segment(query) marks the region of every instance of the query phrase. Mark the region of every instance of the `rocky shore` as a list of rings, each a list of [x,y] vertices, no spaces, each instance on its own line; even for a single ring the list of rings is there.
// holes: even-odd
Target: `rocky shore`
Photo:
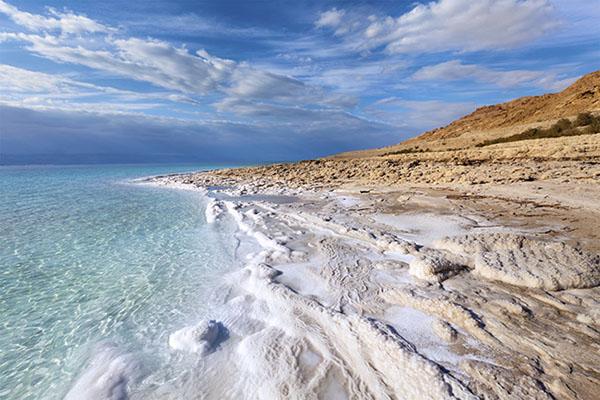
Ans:
[[[583,77],[562,92],[520,99],[482,108],[454,122],[397,145],[384,148],[346,153],[316,160],[154,178],[154,183],[200,188],[212,197],[207,208],[207,223],[218,223],[228,217],[238,223],[240,240],[250,240],[263,250],[245,255],[246,267],[228,279],[230,295],[224,301],[222,326],[231,333],[222,350],[206,358],[206,365],[197,372],[209,387],[225,367],[236,372],[236,380],[211,389],[195,388],[207,397],[243,393],[244,398],[353,399],[597,399],[600,392],[600,88],[600,71]]]
[[[261,311],[261,328],[253,334],[262,349],[251,356],[264,367],[281,371],[260,394],[278,398],[321,398],[335,392],[339,398],[376,398],[593,399],[600,388],[600,313],[600,262],[599,249],[600,203],[600,164],[592,156],[583,160],[463,161],[450,160],[330,159],[252,168],[234,169],[158,178],[162,183],[203,187],[218,200],[210,206],[236,213],[246,235],[267,242],[263,256],[250,262],[235,285]],[[229,346],[243,346],[235,340],[236,324],[223,323],[234,334]],[[272,321],[285,320],[284,327]]]

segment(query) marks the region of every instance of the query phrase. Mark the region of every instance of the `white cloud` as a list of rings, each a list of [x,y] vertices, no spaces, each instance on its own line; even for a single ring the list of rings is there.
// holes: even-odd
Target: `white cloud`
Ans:
[[[129,15],[126,21],[122,21],[125,28],[151,35],[161,34],[165,32],[175,35],[184,35],[188,36],[199,35],[206,37],[229,37],[261,39],[283,37],[284,35],[280,32],[257,26],[233,26],[220,19],[211,18],[205,15],[199,15],[191,13],[171,15],[159,12],[155,14]]]
[[[335,8],[324,12],[320,14],[318,19],[315,23],[315,26],[319,28],[329,27],[330,28],[337,28],[341,24],[343,16],[346,13],[342,10],[338,10]]]
[[[151,39],[144,40],[135,38],[121,39],[110,39],[109,46],[105,50],[88,49],[82,46],[74,47],[64,45],[60,39],[49,35],[43,36],[32,34],[15,34],[12,38],[30,42],[29,50],[37,54],[55,61],[78,64],[133,79],[151,83],[156,86],[191,95],[201,95],[213,93],[224,94],[229,101],[224,101],[217,107],[218,111],[247,115],[244,107],[230,105],[237,104],[234,100],[275,103],[274,106],[284,107],[314,104],[326,107],[343,108],[352,107],[357,103],[353,96],[328,93],[320,87],[306,84],[291,77],[255,69],[244,63],[240,63],[212,56],[203,50],[191,55],[186,48],[176,48],[165,42]],[[186,96],[185,103],[198,103]],[[174,99],[172,94],[167,99]]]
[[[393,124],[400,127],[407,127],[415,132],[419,132],[448,124],[450,122],[473,111],[476,107],[476,103],[466,102],[450,102],[435,100],[420,101],[410,100],[406,100],[395,97],[389,97],[376,102],[368,108],[369,114],[387,123]]]
[[[4,38],[29,42],[28,50],[38,55],[57,62],[77,64],[140,81],[148,82],[157,86],[186,93],[204,94],[219,87],[228,77],[235,65],[233,61],[214,57],[203,51],[192,54],[184,48],[177,48],[165,42],[151,39],[144,40],[135,38],[115,39],[111,36],[104,37],[103,48],[98,48],[98,42],[79,41],[76,47],[56,36],[18,33],[14,34],[5,34]]]
[[[151,39],[145,40],[134,38],[114,40],[117,51],[113,56],[111,62],[117,65],[117,71],[124,71],[125,75],[135,79],[148,81],[159,86],[181,91],[185,93],[198,93],[202,94],[217,89],[230,75],[235,65],[234,61],[212,56],[202,49],[195,54],[191,54],[184,48],[176,48],[165,42]],[[135,66],[133,71],[130,66]]]
[[[26,106],[33,109],[93,110],[111,112],[155,109],[164,106],[164,102],[198,104],[195,100],[187,96],[173,93],[157,92],[146,92],[142,93],[125,90],[78,81],[63,75],[56,75],[24,69],[0,63],[0,103],[7,105]]]
[[[217,95],[246,100],[279,103],[284,106],[296,106],[310,104],[326,107],[351,107],[357,102],[353,97],[342,94],[329,94],[320,86],[307,84],[292,77],[255,68],[247,64],[213,56],[203,49],[194,53],[183,47],[176,47],[167,42],[149,38],[122,37],[114,32],[106,34],[81,35],[75,38],[45,32],[41,33],[17,33],[5,32],[0,35],[0,41],[13,40],[27,43],[27,49],[32,53],[56,62],[81,65],[111,74],[139,81],[147,82],[155,86],[187,95],[186,102],[191,103],[189,96]],[[33,27],[37,24],[32,22],[46,17],[21,12],[10,5],[12,15],[27,15],[27,18],[16,19],[28,27]]]
[[[548,0],[439,0],[425,4],[419,4],[410,11],[398,17],[386,16],[370,16],[362,19],[362,23],[356,27],[356,17],[350,17],[349,13],[341,14],[337,19],[323,13],[317,22],[322,20],[336,22],[336,25],[326,24],[322,26],[334,28],[344,25],[346,18],[353,27],[346,35],[347,44],[359,51],[376,49],[382,47],[389,53],[422,53],[448,51],[467,51],[490,50],[513,48],[533,41],[558,25],[552,6]]]
[[[215,108],[221,112],[234,112],[235,114],[250,117],[260,117],[264,121],[268,120],[276,124],[290,124],[300,130],[308,125],[321,124],[331,125],[337,123],[336,122],[347,125],[352,121],[362,121],[362,123],[368,123],[362,119],[340,109],[323,107],[319,108],[311,108],[294,105],[289,105],[254,101],[232,97],[229,97],[215,103]]]
[[[390,80],[398,80],[400,75],[404,72],[409,63],[402,61],[385,60],[372,62],[363,61],[357,64],[349,61],[344,67],[333,67],[317,73],[310,77],[310,81],[320,85],[333,88],[344,93],[349,93],[357,95],[369,89],[371,95],[388,87],[387,84]]]
[[[305,97],[314,95],[317,89],[306,85],[300,81],[292,78],[263,71],[248,69],[238,69],[234,74],[231,88],[227,90],[229,94],[239,97],[262,99],[287,100],[300,96]]]
[[[518,70],[502,71],[490,69],[482,66],[471,64],[464,64],[458,60],[452,60],[435,65],[423,67],[414,74],[412,78],[416,80],[473,80],[481,82],[490,83],[500,87],[507,88],[522,86],[531,86],[538,87],[549,90],[561,90],[573,82],[576,78],[559,79],[558,73],[542,71]]]
[[[142,94],[110,87],[100,86],[75,80],[63,75],[56,75],[24,69],[0,63],[0,101],[6,103],[25,104],[43,106],[54,104],[71,104],[76,99],[88,98],[93,96],[118,97],[119,102],[138,100],[143,100],[159,97],[155,94]]]
[[[67,12],[63,13],[49,7],[49,12],[50,16],[37,15],[22,11],[2,0],[0,0],[0,13],[5,14],[17,24],[26,28],[29,30],[41,32],[46,31],[59,31],[63,34],[80,34],[88,32],[92,33],[97,32],[109,32],[115,30],[82,15],[78,15],[71,12]]]
[[[248,68],[242,66],[233,73],[230,87],[225,91],[229,98],[265,101],[280,103],[287,105],[295,105],[316,104],[322,106],[340,107],[345,108],[352,107],[356,104],[357,100],[354,96],[343,94],[329,93],[320,86],[307,84],[297,79],[287,76],[279,74],[275,74],[265,71]]]
[[[5,93],[9,92],[26,93],[44,93],[61,91],[66,92],[71,92],[75,91],[74,85],[71,80],[44,73],[32,71],[14,67],[9,65],[0,64],[0,92]]]

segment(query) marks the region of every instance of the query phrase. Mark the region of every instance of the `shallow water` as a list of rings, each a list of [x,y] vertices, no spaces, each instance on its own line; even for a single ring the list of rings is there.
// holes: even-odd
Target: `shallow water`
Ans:
[[[205,166],[73,166],[65,167],[38,166],[34,167],[0,167],[0,399],[62,399],[85,370],[89,372],[89,362],[99,355],[114,354],[135,360],[135,374],[140,380],[127,382],[135,389],[136,385],[161,385],[178,371],[167,343],[169,334],[210,314],[212,305],[211,294],[220,275],[236,266],[235,254],[234,225],[226,222],[214,226],[206,224],[204,214],[205,197],[198,192],[177,190],[127,183],[131,179],[143,176],[212,168]]]

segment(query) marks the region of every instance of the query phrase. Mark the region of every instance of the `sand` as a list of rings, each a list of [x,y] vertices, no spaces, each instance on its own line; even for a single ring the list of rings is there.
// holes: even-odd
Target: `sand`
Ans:
[[[479,164],[479,168],[494,178],[493,184],[466,183],[460,171],[444,172],[447,179],[433,185],[420,178],[409,181],[406,177],[384,185],[378,180],[335,178],[322,167],[332,161],[155,178],[161,183],[209,189],[211,224],[229,217],[238,223],[240,240],[253,243],[257,248],[245,255],[246,267],[226,278],[222,308],[215,311],[215,320],[229,334],[217,347],[208,342],[189,343],[196,336],[182,334],[186,349],[201,349],[202,362],[194,367],[189,392],[198,398],[299,399],[341,398],[412,399],[594,399],[600,391],[600,264],[597,226],[600,219],[598,164],[562,160],[509,167],[509,163]],[[510,168],[536,170],[534,180],[497,172]],[[308,165],[308,171],[300,181],[292,178]],[[429,171],[441,170],[442,164],[431,165]]]

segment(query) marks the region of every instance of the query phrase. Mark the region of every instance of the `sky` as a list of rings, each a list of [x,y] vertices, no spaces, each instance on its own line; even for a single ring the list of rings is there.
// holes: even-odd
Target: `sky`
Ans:
[[[306,159],[344,151],[393,144],[449,122],[482,106],[524,96],[560,91],[582,75],[600,68],[600,0],[442,0],[421,2],[396,0],[358,1],[297,0],[101,1],[0,1],[0,163],[174,162],[246,163]]]

